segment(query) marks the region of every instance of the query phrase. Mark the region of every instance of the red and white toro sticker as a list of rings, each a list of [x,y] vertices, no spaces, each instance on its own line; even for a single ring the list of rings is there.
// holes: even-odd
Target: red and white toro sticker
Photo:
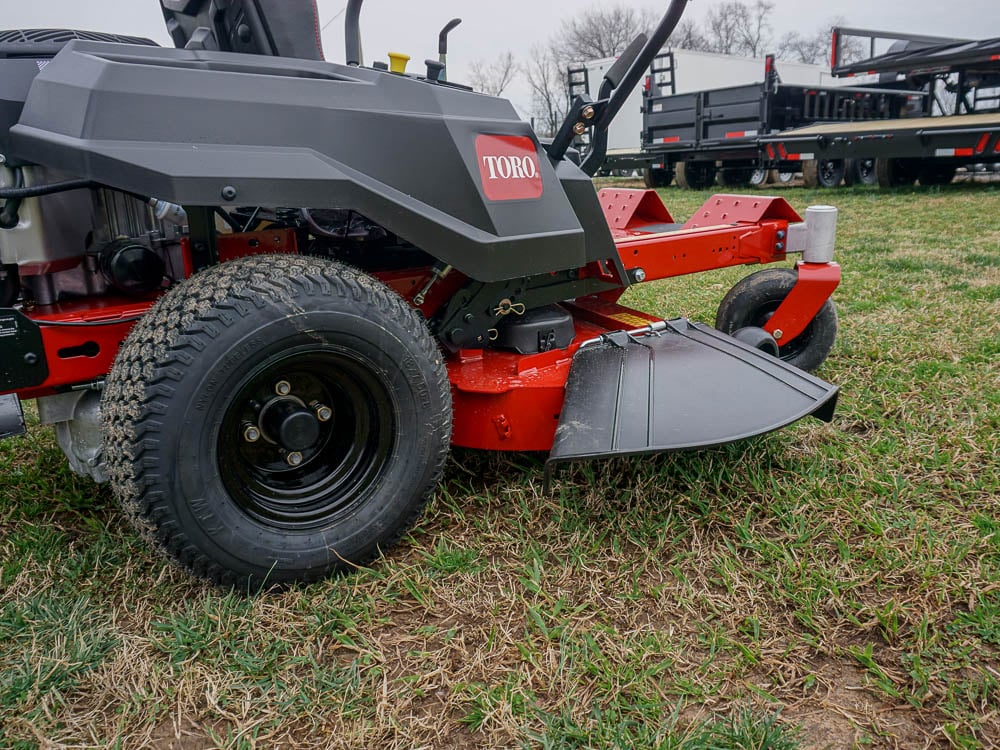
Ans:
[[[490,201],[537,199],[543,195],[543,183],[540,163],[535,145],[531,138],[520,136],[479,135],[476,140],[477,157],[484,193]]]

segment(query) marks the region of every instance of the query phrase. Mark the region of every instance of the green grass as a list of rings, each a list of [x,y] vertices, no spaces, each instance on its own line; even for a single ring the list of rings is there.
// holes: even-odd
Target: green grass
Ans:
[[[746,443],[700,453],[577,465],[559,472],[549,495],[543,493],[540,456],[455,452],[436,498],[410,538],[375,568],[303,589],[248,599],[209,590],[162,561],[123,522],[107,490],[70,475],[48,429],[0,444],[0,747],[454,747],[611,748],[990,747],[1000,739],[1000,191],[991,186],[958,185],[936,190],[777,190],[797,208],[826,201],[840,206],[840,338],[820,375],[843,388],[838,415],[832,426],[810,421]],[[638,286],[625,301],[659,314],[711,321],[720,298],[748,268]],[[688,217],[709,194],[668,190],[663,193],[674,216]]]

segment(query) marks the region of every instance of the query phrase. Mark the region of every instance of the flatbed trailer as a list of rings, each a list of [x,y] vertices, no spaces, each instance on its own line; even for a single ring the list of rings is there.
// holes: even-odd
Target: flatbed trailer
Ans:
[[[772,60],[762,84],[659,97],[654,86],[645,100],[643,154],[650,158],[646,184],[654,188],[668,184],[675,178],[681,187],[707,189],[716,179],[724,185],[744,185],[755,170],[801,171],[808,186],[834,187],[843,181],[892,187],[912,184],[937,185],[949,183],[962,165],[1000,163],[1000,38],[975,41],[842,28],[833,29],[832,73],[841,78],[860,78],[861,87],[806,87],[781,85]],[[866,59],[849,59],[849,51],[867,48]]]
[[[835,122],[869,123],[896,120],[915,107],[923,107],[923,92],[875,86],[807,86],[782,83],[774,57],[767,56],[763,81],[749,85],[721,88],[676,95],[660,95],[653,87],[647,94],[644,107],[643,152],[656,157],[650,170],[648,180],[653,186],[666,185],[675,177],[679,186],[694,189],[706,189],[718,179],[724,186],[746,186],[752,182],[754,171],[763,168],[794,169],[804,166],[791,160],[768,157],[761,144],[762,137],[807,125]],[[822,179],[821,175],[810,174],[806,165],[807,179]]]

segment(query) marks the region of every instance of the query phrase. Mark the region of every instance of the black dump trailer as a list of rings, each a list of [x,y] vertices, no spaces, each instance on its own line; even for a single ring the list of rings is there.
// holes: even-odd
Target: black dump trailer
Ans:
[[[809,160],[821,165],[861,164],[867,173],[865,181],[888,187],[911,185],[918,181],[923,185],[949,184],[960,167],[1000,164],[1000,37],[976,41],[943,39],[837,27],[833,34],[832,74],[840,77],[877,76],[879,84],[921,93],[924,106],[900,119],[881,122],[851,122],[823,123],[762,136],[760,142],[766,162],[788,159]],[[869,55],[857,60],[856,50],[867,46]],[[879,45],[889,48],[878,55]]]
[[[768,168],[788,172],[802,170],[808,184],[834,185],[845,178],[845,164],[820,164],[804,153],[764,152],[760,139],[810,125],[831,123],[872,124],[897,120],[914,111],[923,111],[927,93],[888,86],[851,87],[847,86],[810,86],[783,84],[773,56],[767,56],[763,82],[681,94],[665,93],[653,76],[646,90],[643,109],[643,152],[654,158],[645,178],[652,188],[668,185],[674,178],[681,188],[705,189],[718,179],[723,185],[737,187],[757,182]]]

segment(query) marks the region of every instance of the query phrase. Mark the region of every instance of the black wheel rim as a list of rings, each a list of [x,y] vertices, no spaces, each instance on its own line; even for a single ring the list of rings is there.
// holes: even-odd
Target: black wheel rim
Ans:
[[[278,528],[308,529],[324,526],[363,503],[381,480],[393,451],[396,431],[394,402],[383,380],[373,366],[348,351],[308,348],[276,356],[259,365],[239,386],[225,413],[216,442],[220,477],[230,497],[247,514],[263,524]],[[290,399],[312,411],[324,406],[330,408],[330,419],[319,422],[319,440],[293,457],[262,425],[263,416],[278,399]],[[286,383],[291,387],[287,396],[279,395],[275,384]],[[254,441],[247,438],[247,427],[256,427],[259,433]]]
[[[864,184],[872,184],[875,180],[875,163],[873,159],[865,159],[857,161],[857,171],[860,182]]]
[[[818,166],[819,180],[822,185],[829,187],[836,187],[843,177],[842,172],[842,163],[836,160],[821,160]]]

